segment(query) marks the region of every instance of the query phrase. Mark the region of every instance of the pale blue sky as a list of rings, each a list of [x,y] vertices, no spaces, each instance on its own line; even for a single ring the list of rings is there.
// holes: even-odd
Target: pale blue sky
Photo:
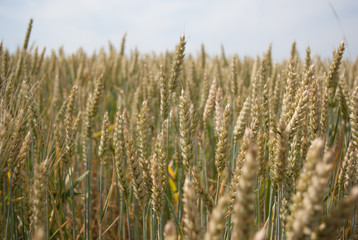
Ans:
[[[168,49],[173,50],[181,34],[185,32],[187,40],[187,52],[194,54],[199,53],[201,43],[204,43],[209,54],[215,54],[220,53],[220,47],[223,43],[227,54],[236,53],[241,56],[248,55],[252,56],[261,55],[268,47],[271,41],[273,45],[273,57],[278,60],[289,57],[291,44],[295,39],[299,50],[302,56],[306,47],[310,45],[313,54],[319,54],[325,57],[331,57],[333,48],[337,47],[345,35],[348,45],[345,57],[356,58],[358,54],[358,0],[247,0],[152,0],[101,0],[0,0],[0,40],[4,40],[4,45],[12,51],[22,44],[29,19],[34,18],[33,29],[30,42],[49,49],[57,48],[62,45],[68,54],[82,46],[89,54],[103,46],[107,48],[109,39],[118,49],[123,35],[127,32],[127,52],[136,47],[142,52],[162,52]],[[333,6],[340,20],[341,26],[337,21],[329,3]]]

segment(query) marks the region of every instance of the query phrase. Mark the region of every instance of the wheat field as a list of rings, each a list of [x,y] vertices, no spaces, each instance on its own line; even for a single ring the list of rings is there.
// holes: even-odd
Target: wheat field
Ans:
[[[302,57],[293,42],[289,59],[273,63],[270,45],[266,52],[257,58],[222,53],[218,56],[209,56],[202,44],[201,53],[195,56],[185,51],[186,44],[185,35],[181,35],[173,51],[155,54],[145,54],[125,48],[126,34],[118,48],[112,44],[90,55],[81,50],[66,55],[62,49],[48,51],[29,44],[32,25],[31,19],[22,47],[12,54],[1,41],[0,50],[0,230],[1,239],[203,239],[259,239],[358,239],[358,176],[357,171],[358,135],[358,58],[354,61],[344,58],[345,42],[338,43],[331,59],[322,59],[319,55],[311,56],[310,47]]]

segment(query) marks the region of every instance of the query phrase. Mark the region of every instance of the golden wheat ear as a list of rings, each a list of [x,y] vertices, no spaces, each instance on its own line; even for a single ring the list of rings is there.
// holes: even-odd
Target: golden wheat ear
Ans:
[[[24,51],[25,50],[27,50],[30,36],[32,28],[33,20],[34,19],[30,19],[27,30],[23,46]]]
[[[193,184],[188,178],[186,178],[183,189],[184,193],[183,198],[183,209],[184,213],[183,220],[184,227],[183,228],[184,236],[188,239],[200,239],[201,234],[200,221],[199,215],[197,209],[197,199]]]
[[[217,205],[213,210],[208,226],[207,231],[205,235],[205,240],[220,239],[222,239],[224,230],[225,230],[225,219],[227,214],[227,210],[229,203],[229,198],[227,195],[223,195],[223,196],[219,198]]]
[[[354,208],[358,201],[358,187],[354,187],[350,192],[347,198],[341,199],[338,204],[331,212],[319,227],[318,226],[311,236],[311,239],[317,240],[320,239],[335,239],[337,236],[337,230],[344,225],[346,221],[354,212]]]
[[[251,146],[247,152],[242,170],[242,174],[238,182],[236,193],[236,197],[233,208],[233,222],[232,239],[250,239],[252,232],[252,228],[250,227],[254,221],[255,217],[254,209],[255,207],[255,195],[254,191],[256,180],[257,169],[258,165],[256,159],[257,152],[255,146]]]
[[[182,67],[184,60],[185,53],[184,55],[186,42],[185,40],[185,36],[184,34],[180,37],[180,41],[176,48],[176,50],[174,58],[172,65],[171,74],[171,78],[169,84],[169,88],[171,92],[174,92],[176,90],[178,83],[178,78],[182,70]]]
[[[176,227],[173,221],[169,221],[165,224],[164,231],[164,239],[167,240],[177,240],[177,234]]]

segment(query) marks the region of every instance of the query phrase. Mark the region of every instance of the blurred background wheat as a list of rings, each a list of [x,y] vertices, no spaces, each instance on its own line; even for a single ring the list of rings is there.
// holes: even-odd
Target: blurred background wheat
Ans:
[[[0,104],[0,226],[2,239],[358,239],[358,232],[356,204],[358,200],[357,176],[358,118],[358,61],[343,58],[346,43],[338,42],[331,59],[312,57],[310,47],[301,58],[294,41],[288,58],[279,62],[273,62],[271,44],[263,55],[253,58],[248,56],[226,55],[224,50],[218,55],[209,55],[203,44],[198,57],[186,52],[187,39],[182,35],[171,51],[154,54],[143,54],[137,50],[130,52],[125,51],[126,35],[118,49],[110,43],[108,51],[102,50],[91,55],[81,50],[66,55],[62,48],[46,54],[46,50],[28,44],[33,23],[31,19],[22,47],[11,53],[1,41]]]

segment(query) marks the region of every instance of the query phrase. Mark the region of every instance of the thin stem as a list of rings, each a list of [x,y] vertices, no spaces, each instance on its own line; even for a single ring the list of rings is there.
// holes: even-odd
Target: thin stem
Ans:
[[[100,161],[100,184],[99,182],[100,186],[100,202],[99,219],[99,239],[102,239],[102,218],[101,220],[103,206],[102,193],[103,192],[102,185],[103,169],[103,161]]]
[[[218,174],[217,181],[216,185],[217,185],[216,189],[215,204],[216,206],[218,199],[219,192],[220,186],[220,174]]]
[[[261,218],[260,203],[261,195],[260,197],[261,193],[260,195],[261,187],[261,183],[262,182],[258,181],[258,186],[257,190],[258,188],[257,199],[257,223],[259,230],[261,227]]]
[[[272,227],[272,210],[274,202],[273,200],[274,196],[274,185],[271,183],[270,189],[268,190],[270,193],[270,201],[269,206],[268,221],[269,221],[268,224],[269,224],[267,228],[267,234],[265,235],[269,236],[272,232],[271,225]]]
[[[7,216],[5,232],[5,239],[10,239],[11,237],[12,236],[8,236],[8,229],[10,225],[9,223],[10,219],[10,215],[12,204],[12,176],[10,176],[9,187],[9,193],[10,197],[8,209]]]
[[[179,193],[178,198],[179,196],[178,205],[178,217],[180,223],[182,219],[182,186],[181,186],[183,175],[184,169],[183,164],[181,164],[179,176],[178,185]]]
[[[125,205],[126,211],[127,224],[128,234],[128,239],[131,239],[130,223],[129,213],[129,209],[127,204]]]
[[[76,227],[75,210],[75,206],[74,195],[73,184],[72,167],[70,167],[69,170],[70,186],[70,191],[71,203],[72,219],[73,236],[73,239],[76,239]]]
[[[85,203],[86,201],[85,210],[86,214],[85,215],[85,219],[86,225],[85,223],[86,230],[85,228],[86,235],[85,239],[90,239],[90,229],[91,209],[91,193],[90,195],[91,189],[91,149],[92,143],[91,139],[92,133],[92,128],[93,124],[91,119],[90,124],[89,139],[87,143],[86,163],[86,171],[88,171],[88,175],[86,177],[86,198]]]
[[[142,219],[143,223],[142,221],[143,233],[143,240],[146,240],[147,238],[147,234],[146,236],[147,231],[146,226],[146,208],[145,206],[142,212]]]
[[[120,193],[118,179],[117,170],[114,163],[114,165],[115,177],[117,186],[116,190],[117,188],[116,194],[117,196],[116,201],[117,199],[117,204],[119,211],[119,215],[121,216],[119,220],[118,227],[118,238],[120,239],[121,234],[122,230],[123,222],[123,215],[124,217],[123,210],[124,206],[123,204],[124,200],[122,196],[120,196]],[[123,239],[125,239],[124,237],[123,235]]]
[[[151,220],[152,222],[152,235],[151,239],[157,239],[157,234],[159,237],[159,233],[158,226],[159,222],[158,222],[156,214],[153,210],[151,210],[152,214]]]
[[[277,213],[276,209],[277,205],[275,203],[275,211],[273,211],[273,218],[271,221],[271,217],[270,219],[270,223],[272,221],[272,223],[268,226],[270,226],[270,232],[271,230],[270,235],[270,239],[274,239],[275,230],[274,232],[274,230],[275,224],[272,224],[275,219],[276,219],[276,213]],[[276,202],[276,198],[274,201]]]
[[[160,223],[159,227],[160,225],[159,230],[159,239],[162,239],[160,240],[164,239],[164,219],[163,214],[164,216],[163,212],[160,217],[160,221],[159,225]]]

